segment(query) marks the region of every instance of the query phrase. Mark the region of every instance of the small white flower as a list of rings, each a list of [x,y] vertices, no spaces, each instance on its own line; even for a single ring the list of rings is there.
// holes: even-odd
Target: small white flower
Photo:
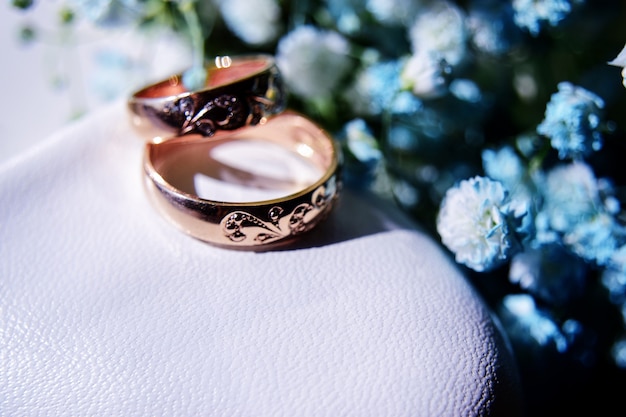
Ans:
[[[427,53],[434,56],[438,56],[452,66],[458,65],[465,57],[467,49],[468,30],[466,26],[464,13],[453,3],[445,2],[434,2],[428,7],[422,8],[409,30],[409,38],[414,53]]]
[[[477,271],[486,271],[501,265],[520,249],[519,243],[515,234],[515,227],[512,220],[520,218],[520,214],[516,214],[508,200],[508,193],[500,182],[478,176],[467,180],[461,181],[459,185],[448,190],[443,200],[437,219],[437,230],[444,245],[455,254],[456,261],[465,265]]]
[[[440,97],[446,93],[447,89],[445,75],[448,71],[447,65],[435,56],[426,52],[418,52],[410,57],[404,65],[402,72],[400,76],[402,88],[410,89],[415,96],[424,99],[428,99]]]
[[[220,11],[225,22],[230,29],[241,39],[248,44],[257,45],[268,43],[276,38],[281,28],[280,22],[281,10],[276,0],[222,0],[219,4]]]
[[[480,89],[476,83],[470,79],[457,78],[450,83],[449,89],[452,94],[457,98],[464,101],[471,103],[477,103],[481,102],[482,98],[482,94]]]
[[[626,45],[625,45],[616,58],[609,62],[610,65],[622,67],[626,67]]]
[[[622,71],[621,74],[623,79],[622,83],[626,88],[626,44],[624,47],[618,55],[618,56],[608,63],[610,65],[621,67],[622,67]]]
[[[518,27],[527,29],[532,36],[537,36],[540,32],[544,24],[548,24],[555,28],[564,19],[568,16],[572,9],[572,5],[569,0],[513,0],[512,5],[514,13],[514,20]]]
[[[306,98],[316,98],[328,96],[334,92],[339,82],[350,68],[351,64],[349,53],[350,48],[347,40],[337,32],[321,30],[311,26],[300,26],[281,39],[277,47],[276,61],[289,88],[293,92]]]
[[[366,9],[379,21],[386,24],[404,24],[414,16],[415,16],[417,10],[421,7],[423,2],[420,0],[405,1],[407,0],[366,0]]]

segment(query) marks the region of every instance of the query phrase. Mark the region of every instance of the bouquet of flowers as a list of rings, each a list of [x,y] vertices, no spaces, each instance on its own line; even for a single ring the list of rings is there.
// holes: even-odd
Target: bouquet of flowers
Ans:
[[[142,28],[166,27],[187,39],[195,57],[183,80],[191,87],[205,82],[204,61],[212,56],[261,52],[274,54],[290,95],[289,106],[303,112],[336,136],[344,151],[344,178],[347,187],[371,189],[393,199],[431,233],[455,259],[499,319],[509,337],[519,364],[529,415],[573,412],[588,404],[609,410],[626,385],[626,176],[621,164],[626,154],[626,68],[626,25],[626,4],[618,0],[442,0],[282,0],[69,0],[62,6],[63,26],[84,18],[100,26],[136,25]],[[34,8],[31,0],[13,0],[15,7]],[[25,32],[37,38],[32,28]]]

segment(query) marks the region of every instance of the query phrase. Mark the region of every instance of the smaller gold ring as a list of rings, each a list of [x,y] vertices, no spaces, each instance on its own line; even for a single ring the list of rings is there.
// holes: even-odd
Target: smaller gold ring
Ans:
[[[289,242],[294,238],[311,229],[330,213],[338,197],[341,186],[339,174],[339,155],[336,143],[325,131],[304,116],[291,111],[287,111],[256,126],[217,136],[211,141],[198,140],[198,135],[179,136],[160,143],[147,143],[144,155],[145,186],[150,199],[162,215],[187,234],[220,247],[239,249],[266,250]],[[260,189],[275,188],[279,194],[267,199],[248,201],[244,198],[212,197],[201,197],[194,179],[201,172],[247,185],[253,184]],[[247,170],[242,152],[236,146],[243,145],[267,149],[269,157],[253,163],[274,169],[287,159],[281,160],[279,155],[283,152],[314,170],[306,179],[299,178],[305,169],[293,164],[289,169],[290,181]],[[225,153],[232,163],[222,163],[215,155],[220,147],[225,147]]]
[[[217,57],[212,65],[207,66],[207,80],[204,88],[191,92],[184,86],[182,74],[177,74],[141,89],[132,94],[128,101],[132,124],[141,135],[149,141],[188,134],[198,134],[205,137],[213,136],[220,130],[233,130],[249,125],[259,124],[268,117],[281,112],[285,107],[285,93],[279,70],[272,55],[244,55],[229,57]]]

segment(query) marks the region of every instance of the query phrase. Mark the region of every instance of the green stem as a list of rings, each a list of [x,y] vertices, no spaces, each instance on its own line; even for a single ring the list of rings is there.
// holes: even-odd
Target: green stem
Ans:
[[[529,169],[529,173],[533,174],[541,170],[543,166],[543,163],[548,154],[550,150],[550,146],[548,141],[546,140],[543,145],[541,149],[537,151],[537,152],[528,162]]]
[[[181,1],[178,6],[180,11],[184,18],[186,23],[191,41],[193,56],[193,67],[203,68],[205,59],[204,40],[202,29],[194,4],[194,0],[188,0],[186,1]]]

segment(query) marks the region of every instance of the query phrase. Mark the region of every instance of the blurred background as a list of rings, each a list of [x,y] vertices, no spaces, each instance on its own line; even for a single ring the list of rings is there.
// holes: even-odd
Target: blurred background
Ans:
[[[189,66],[191,62],[191,53],[189,43],[171,31],[160,33],[154,30],[148,34],[132,25],[114,28],[95,25],[84,19],[76,24],[67,33],[60,29],[60,1],[39,1],[35,7],[23,12],[12,5],[10,0],[0,4],[0,49],[3,53],[0,75],[4,100],[0,104],[0,163],[20,154],[43,140],[67,124],[94,109],[124,97],[133,90],[149,82],[169,75]],[[23,30],[28,27],[34,28],[36,38],[31,41]]]

